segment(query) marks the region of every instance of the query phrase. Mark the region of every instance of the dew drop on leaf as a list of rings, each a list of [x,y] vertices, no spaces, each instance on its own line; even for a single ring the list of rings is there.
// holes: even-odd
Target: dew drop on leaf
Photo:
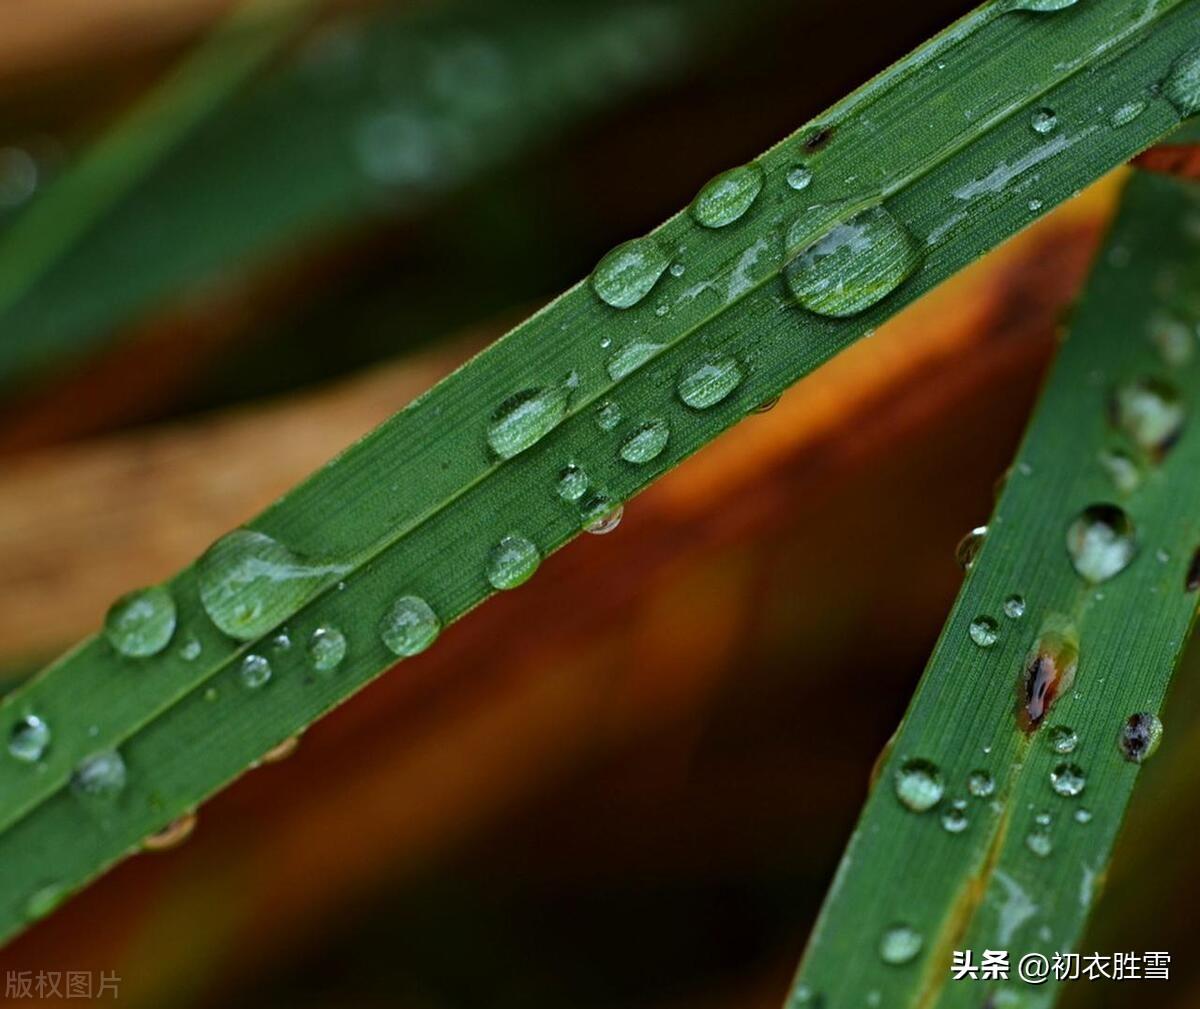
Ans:
[[[1043,135],[1048,134],[1056,128],[1058,121],[1056,113],[1052,110],[1048,108],[1042,108],[1035,111],[1032,116],[1030,121],[1032,129],[1037,133]]]
[[[971,621],[969,628],[969,635],[974,644],[982,648],[990,648],[996,643],[999,637],[999,625],[995,619],[986,615],[980,615]]]
[[[966,830],[969,825],[969,820],[966,810],[966,803],[962,800],[957,800],[943,812],[941,819],[943,829],[952,834],[957,834]]]
[[[570,463],[560,471],[556,487],[559,497],[566,502],[574,502],[579,500],[587,490],[589,483],[589,479],[583,468],[574,463]]]
[[[611,400],[607,400],[598,405],[595,415],[596,423],[600,430],[607,432],[614,430],[621,422],[623,418],[623,412],[619,404]]]
[[[515,534],[509,534],[502,537],[489,553],[486,573],[488,582],[496,589],[503,590],[513,589],[529,580],[536,571],[541,561],[541,555],[535,544],[525,537]]]
[[[805,165],[796,165],[790,169],[786,177],[787,185],[793,190],[798,191],[802,191],[808,187],[811,183],[813,175],[812,171]]]
[[[1020,722],[1026,731],[1031,731],[1040,726],[1056,700],[1070,690],[1075,678],[1079,656],[1077,632],[1068,620],[1053,615],[1047,621],[1025,662],[1018,689]]]
[[[1118,491],[1124,495],[1130,494],[1138,488],[1142,481],[1142,474],[1138,465],[1126,451],[1113,448],[1101,450],[1098,457],[1100,464]]]
[[[239,679],[244,686],[249,689],[258,689],[265,685],[270,679],[272,675],[272,667],[270,661],[264,656],[250,652],[243,659],[238,670]]]
[[[1188,117],[1200,112],[1200,48],[1195,48],[1184,54],[1173,64],[1161,88],[1163,96],[1167,98],[1182,117]]]
[[[1186,417],[1186,411],[1178,391],[1166,381],[1155,378],[1139,378],[1124,384],[1114,392],[1110,405],[1112,421],[1140,450],[1153,459],[1160,460],[1181,436]]]
[[[535,444],[557,426],[565,416],[570,395],[570,385],[564,384],[523,390],[505,399],[492,414],[486,433],[487,441],[493,452],[501,459],[511,458]]]
[[[10,733],[8,744],[8,752],[14,758],[24,763],[34,763],[42,758],[51,741],[51,731],[48,724],[36,714],[29,714],[17,720]]]
[[[1012,11],[1027,11],[1041,13],[1055,12],[1075,5],[1079,0],[1008,0],[1004,9]]]
[[[1133,714],[1123,723],[1119,738],[1119,746],[1125,759],[1134,763],[1142,763],[1154,754],[1160,744],[1163,731],[1162,723],[1155,714],[1145,712]]]
[[[161,585],[134,591],[122,596],[111,606],[106,615],[104,627],[105,636],[118,652],[129,657],[149,657],[162,651],[170,641],[176,626],[176,605],[169,591]]]
[[[606,368],[610,378],[614,381],[619,381],[664,350],[666,345],[643,340],[634,340],[612,354],[607,363]]]
[[[973,796],[979,798],[988,798],[995,792],[995,781],[991,774],[985,770],[979,769],[970,773],[967,784],[968,792]]]
[[[1086,775],[1078,765],[1064,762],[1057,765],[1050,773],[1051,787],[1056,794],[1066,797],[1073,797],[1079,795],[1084,789],[1086,785]]]
[[[625,461],[632,464],[644,464],[651,461],[659,455],[666,446],[669,439],[669,428],[665,420],[655,418],[646,421],[637,426],[624,440],[619,451],[620,457]]]
[[[300,735],[296,734],[288,737],[266,751],[260,759],[259,763],[271,764],[278,763],[286,759],[296,752],[300,744]]]
[[[733,356],[714,354],[701,359],[685,367],[678,381],[677,390],[680,399],[688,406],[697,410],[707,409],[725,400],[738,386],[744,377],[741,367]]]
[[[380,635],[386,647],[394,654],[401,657],[409,657],[424,651],[435,641],[442,629],[439,619],[426,601],[414,594],[399,597],[384,614],[380,622]]]
[[[603,257],[592,274],[591,283],[594,291],[601,300],[614,308],[627,309],[639,303],[652,289],[670,264],[670,257],[654,237],[642,237],[619,245]]]
[[[329,672],[334,670],[343,662],[347,649],[347,639],[342,631],[333,626],[323,625],[315,629],[309,637],[308,646],[308,655],[314,669],[319,672]]]
[[[944,790],[944,783],[940,770],[931,761],[917,758],[908,760],[897,770],[895,778],[895,788],[897,796],[903,805],[915,812],[924,812],[934,807],[941,800]]]
[[[901,965],[911,962],[919,953],[923,944],[923,935],[910,925],[901,923],[888,927],[881,936],[879,947],[880,955],[884,962],[890,965]]]
[[[197,823],[197,817],[195,813],[186,813],[171,822],[161,829],[147,836],[142,843],[142,848],[147,851],[163,851],[175,848],[184,843],[193,833]]]
[[[697,222],[706,228],[720,228],[737,221],[746,213],[758,197],[763,185],[763,173],[759,166],[751,164],[734,168],[715,177],[701,189],[691,206],[691,214]]]
[[[1124,104],[1115,109],[1110,118],[1111,126],[1120,127],[1129,124],[1140,116],[1147,106],[1145,101],[1135,100]]]
[[[1004,612],[1007,617],[1014,620],[1019,619],[1023,617],[1026,609],[1026,604],[1024,598],[1019,594],[1012,594],[1005,599],[1003,606]]]
[[[979,526],[971,530],[960,539],[955,549],[955,559],[962,571],[969,571],[973,565],[985,541],[989,529],[985,526]]]
[[[1078,743],[1078,735],[1072,728],[1057,724],[1048,730],[1048,741],[1054,752],[1061,755],[1066,755],[1074,752]]]
[[[614,501],[606,495],[598,492],[592,492],[581,503],[580,523],[584,532],[594,535],[605,535],[614,531],[620,524],[624,511],[622,504]]]
[[[76,767],[71,780],[71,787],[78,794],[94,798],[109,800],[114,799],[125,787],[127,776],[126,767],[123,759],[117,751],[111,750],[94,754],[85,759]]]
[[[1097,504],[1086,507],[1068,527],[1066,535],[1066,547],[1072,566],[1083,579],[1092,584],[1099,584],[1112,578],[1125,569],[1135,557],[1138,547],[1136,529],[1128,514],[1118,506],[1111,504]]]

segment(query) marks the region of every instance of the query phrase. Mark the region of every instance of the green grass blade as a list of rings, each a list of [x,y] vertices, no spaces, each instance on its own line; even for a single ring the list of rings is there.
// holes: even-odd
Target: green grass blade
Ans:
[[[1170,179],[1145,175],[1128,185],[1118,221],[1102,253],[974,564],[880,772],[813,934],[790,1004],[916,1007],[1051,1006],[1058,991],[1053,980],[1039,988],[1016,979],[1021,956],[1074,951],[1101,884],[1139,769],[1117,745],[1126,720],[1135,713],[1157,714],[1194,618],[1197,594],[1187,584],[1200,538],[1200,519],[1192,506],[1200,479],[1200,437],[1188,426],[1172,448],[1148,448],[1148,427],[1132,438],[1111,419],[1118,391],[1147,376],[1170,386],[1193,415],[1200,390],[1193,326],[1200,312],[1200,189]],[[1136,525],[1138,552],[1126,569],[1099,583],[1077,575],[1066,546],[1068,526],[1085,507],[1114,502]],[[1078,670],[1074,682],[1031,735],[1017,723],[1022,676],[1045,628],[1066,620],[1077,636]],[[1010,950],[1011,981],[950,980],[953,950]],[[900,801],[898,786],[915,759],[937,766],[946,792],[937,806],[917,814]],[[910,926],[923,940],[903,964],[884,961],[884,936],[896,925]],[[993,621],[1000,634],[989,648],[973,641],[971,625],[980,615]],[[995,794],[973,797],[968,782],[978,770],[991,776]],[[1082,771],[1083,791],[1071,796],[1073,768],[1052,788],[1051,775],[1067,764]],[[1054,741],[1067,728],[1079,739],[1068,753]],[[1005,603],[1020,595],[1024,615],[1006,616]]]
[[[8,934],[251,765],[266,749],[299,730],[396,661],[380,630],[399,598],[419,597],[444,626],[529,570],[531,559],[506,538],[516,535],[546,554],[894,312],[987,249],[1046,209],[1179,124],[1182,110],[1162,93],[1194,59],[1197,0],[1091,0],[1051,15],[987,5],[910,56],[709,195],[701,214],[711,222],[735,214],[756,183],[762,189],[735,221],[713,229],[682,213],[622,254],[626,273],[598,268],[609,301],[629,302],[641,287],[638,266],[660,273],[647,296],[624,310],[602,302],[592,284],[578,285],[335,460],[249,524],[284,548],[253,540],[259,559],[240,568],[248,594],[209,592],[209,605],[236,638],[219,632],[200,604],[200,570],[194,565],[169,582],[178,617],[170,646],[147,659],[123,658],[102,636],[88,640],[3,701],[0,734],[31,713],[45,720],[54,737],[37,767],[0,759],[0,934]],[[119,749],[128,773],[119,794],[97,803],[68,785],[84,757]],[[306,645],[321,627],[336,627],[349,642],[343,663],[326,675],[315,669]],[[252,653],[273,665],[270,682],[248,690],[238,672]],[[581,496],[563,498],[562,473],[572,462],[585,474]],[[422,624],[412,603],[404,651],[414,649]],[[788,262],[802,264],[791,282],[814,312],[799,307],[783,274]],[[1048,133],[1033,128],[1041,108],[1055,109],[1057,123]],[[1114,122],[1113,112],[1136,99],[1140,114]],[[290,647],[272,640],[286,622]]]

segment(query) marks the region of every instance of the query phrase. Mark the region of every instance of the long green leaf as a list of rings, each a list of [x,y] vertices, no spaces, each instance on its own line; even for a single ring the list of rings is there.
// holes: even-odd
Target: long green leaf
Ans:
[[[1131,716],[1157,716],[1195,616],[1200,519],[1193,506],[1200,474],[1200,436],[1184,420],[1200,400],[1200,379],[1194,325],[1200,314],[1200,189],[1165,178],[1145,176],[1128,185],[1118,221],[1099,261],[976,559],[871,793],[815,929],[789,1004],[913,1007],[1050,1006],[1059,986],[1053,976],[1040,988],[1017,979],[1021,957],[1073,952],[1098,893],[1140,766],[1120,744]],[[1028,669],[1066,671],[1077,652],[1077,673],[1039,722],[1028,726]],[[971,950],[978,968],[984,950],[1009,951],[1010,979],[951,979],[952,952]],[[1134,538],[1103,539],[1115,522],[1094,526],[1089,540],[1079,541],[1078,517],[1099,504],[1133,522]]]
[[[0,934],[8,934],[251,765],[266,749],[298,730],[409,652],[430,643],[428,616],[447,624],[529,569],[528,543],[545,555],[904,305],[1051,206],[1177,125],[1196,97],[1179,86],[1195,66],[1197,0],[1092,0],[1051,14],[992,3],[978,10],[706,195],[693,213],[680,213],[648,237],[605,258],[592,282],[575,287],[253,520],[254,537],[242,533],[167,584],[178,615],[170,647],[146,659],[123,656],[103,636],[88,640],[3,702],[0,732],[35,714],[54,735],[36,767],[0,760]],[[315,669],[307,645],[320,628],[336,628],[349,643],[344,661],[327,674]],[[101,801],[94,793],[99,765],[80,761],[117,750],[123,759],[125,785]],[[286,622],[290,647],[271,641]],[[153,621],[139,643],[154,646]],[[1117,113],[1133,101],[1138,114]]]

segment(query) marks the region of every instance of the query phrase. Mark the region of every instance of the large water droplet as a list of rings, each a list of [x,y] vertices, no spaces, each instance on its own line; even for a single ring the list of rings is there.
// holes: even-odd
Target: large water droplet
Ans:
[[[895,788],[897,796],[903,805],[916,812],[924,812],[934,807],[941,800],[944,790],[944,783],[940,770],[930,761],[918,758],[906,761],[898,770],[895,777]]]
[[[706,409],[719,403],[728,397],[742,381],[744,376],[741,367],[733,357],[726,355],[710,355],[684,368],[677,385],[678,397],[692,409]]]
[[[1066,619],[1056,616],[1048,618],[1038,639],[1027,658],[1018,690],[1020,720],[1025,731],[1031,731],[1040,725],[1057,699],[1069,691],[1075,679],[1079,656],[1077,631]]]
[[[1079,795],[1084,789],[1086,785],[1086,776],[1082,769],[1076,764],[1064,762],[1057,765],[1050,773],[1050,780],[1053,791],[1059,795],[1066,797],[1073,797]]]
[[[995,644],[999,636],[999,625],[995,619],[986,615],[980,615],[971,621],[969,628],[969,636],[976,645],[982,648],[989,648]]]
[[[970,773],[967,784],[968,790],[971,795],[978,798],[988,798],[995,792],[995,781],[991,774],[985,770],[980,769]]]
[[[607,370],[610,377],[613,381],[619,381],[663,350],[666,345],[643,340],[634,340],[624,346],[610,357],[607,363]]]
[[[570,463],[560,472],[556,487],[559,497],[566,502],[574,502],[579,500],[587,490],[589,483],[589,479],[585,471],[578,465]]]
[[[592,288],[602,301],[615,308],[624,309],[634,306],[650,292],[670,263],[670,257],[653,237],[642,237],[619,245],[603,257],[591,275]]]
[[[763,186],[763,172],[757,165],[752,164],[734,168],[715,177],[702,188],[692,204],[691,211],[696,221],[704,227],[719,228],[735,222],[745,214],[757,198]]]
[[[170,641],[176,626],[176,605],[169,591],[161,585],[134,591],[120,597],[108,610],[104,627],[105,635],[114,648],[123,655],[131,657],[148,657],[162,651]]]
[[[1050,133],[1056,128],[1058,121],[1056,113],[1052,109],[1046,108],[1041,108],[1034,112],[1030,120],[1032,129],[1036,132],[1043,135]]]
[[[903,965],[913,960],[919,953],[923,944],[923,935],[910,925],[901,923],[893,925],[886,929],[881,937],[879,948],[881,957],[885,963],[892,965]]]
[[[197,816],[193,811],[181,816],[154,833],[147,836],[142,843],[142,848],[147,851],[163,851],[175,848],[184,843],[193,833],[197,823]]]
[[[347,649],[347,638],[338,628],[331,626],[320,626],[313,631],[308,642],[308,654],[314,669],[320,672],[329,672],[337,668],[344,659]]]
[[[1071,562],[1077,573],[1089,583],[1098,584],[1115,576],[1125,569],[1135,557],[1138,548],[1136,530],[1132,521],[1124,510],[1113,504],[1096,504],[1086,508],[1068,527],[1066,535],[1066,547]]]
[[[238,674],[243,685],[249,689],[258,689],[265,685],[270,679],[272,675],[272,669],[270,661],[264,656],[254,653],[245,655],[239,667]]]
[[[116,797],[124,788],[127,776],[125,763],[117,751],[112,750],[95,754],[82,761],[76,768],[71,780],[71,786],[79,794],[90,797],[109,800]]]
[[[960,539],[955,549],[955,559],[962,571],[969,571],[973,565],[986,539],[988,528],[984,526],[980,526],[971,530]]]
[[[785,270],[788,286],[800,304],[816,314],[838,318],[852,316],[865,310],[889,295],[915,271],[921,262],[921,248],[906,229],[883,207],[875,207],[861,212],[846,222],[836,226],[825,236],[799,254]]]
[[[802,191],[808,187],[811,183],[813,175],[812,171],[805,165],[796,165],[789,170],[786,177],[787,185],[792,189],[796,191]]]
[[[397,599],[382,617],[380,624],[380,635],[387,648],[394,654],[401,657],[413,656],[427,649],[438,637],[441,627],[439,619],[427,602],[417,596],[407,595]]]
[[[1048,732],[1048,741],[1054,752],[1063,755],[1073,753],[1078,743],[1078,734],[1071,728],[1060,724],[1051,728]]]
[[[504,590],[515,588],[529,580],[536,571],[541,561],[541,555],[535,544],[525,537],[513,533],[502,537],[497,545],[490,551],[487,564],[487,580],[495,589]]]
[[[619,452],[621,459],[633,464],[644,464],[654,459],[663,451],[669,439],[669,428],[665,420],[655,418],[643,422],[624,439]]]
[[[256,531],[241,529],[230,533],[215,542],[197,561],[199,592],[202,604],[209,617],[222,632],[238,640],[250,640],[259,637],[291,616],[307,601],[325,578],[345,571],[344,567],[311,563],[271,537]]]
[[[620,523],[623,516],[623,504],[614,501],[603,493],[593,492],[581,502],[581,526],[584,532],[594,535],[605,535],[615,530]]]
[[[1005,599],[1003,606],[1004,612],[1007,617],[1015,620],[1023,617],[1026,609],[1026,604],[1024,598],[1019,594],[1012,594]]]
[[[8,751],[13,758],[26,763],[34,763],[42,758],[51,741],[51,732],[48,724],[41,718],[33,713],[20,718],[13,726],[8,740]]]
[[[1156,378],[1140,378],[1124,384],[1115,391],[1111,401],[1112,422],[1151,458],[1159,459],[1172,447],[1181,435],[1186,417],[1186,410],[1178,391],[1168,383]]]
[[[489,446],[498,457],[505,459],[513,457],[532,446],[557,426],[565,415],[570,397],[570,387],[566,384],[523,390],[507,398],[494,412],[489,423],[486,436]]]
[[[1142,763],[1154,754],[1160,744],[1163,731],[1162,723],[1153,713],[1144,712],[1131,715],[1122,726],[1119,739],[1119,746],[1126,760],[1136,763]]]
[[[1162,84],[1162,93],[1172,104],[1182,117],[1188,117],[1200,112],[1200,48],[1194,48],[1176,60]]]

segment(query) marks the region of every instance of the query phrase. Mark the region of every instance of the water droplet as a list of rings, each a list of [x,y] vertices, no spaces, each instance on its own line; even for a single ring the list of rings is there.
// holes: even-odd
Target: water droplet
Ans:
[[[1066,547],[1071,563],[1078,574],[1090,584],[1099,584],[1117,575],[1131,563],[1138,550],[1136,530],[1132,521],[1124,510],[1113,504],[1096,504],[1086,508],[1068,527],[1066,535]]]
[[[262,655],[250,653],[243,658],[238,671],[240,680],[244,686],[250,689],[257,689],[265,685],[270,679],[272,675],[272,669],[270,661]]]
[[[670,263],[670,258],[659,243],[653,237],[642,237],[619,245],[603,257],[591,275],[592,288],[602,301],[615,308],[626,309],[636,305],[650,292]]]
[[[962,571],[970,571],[985,541],[989,529],[985,526],[980,526],[973,529],[961,538],[955,549],[955,559]]]
[[[969,820],[966,810],[966,803],[959,799],[943,812],[941,819],[943,828],[949,833],[956,834],[963,832],[969,825]]]
[[[44,918],[62,904],[68,894],[67,888],[63,884],[54,883],[40,888],[30,895],[25,904],[25,915],[28,921],[34,921]]]
[[[660,419],[651,419],[642,423],[629,434],[622,443],[619,454],[624,461],[634,464],[644,464],[656,458],[664,449],[669,439],[669,428],[666,422]]]
[[[791,291],[801,305],[819,315],[841,318],[856,315],[879,302],[898,288],[920,266],[922,253],[919,246],[906,229],[883,207],[875,207],[861,212],[848,221],[836,226],[821,239],[804,250],[787,267],[785,273]]]
[[[1056,127],[1058,122],[1056,113],[1052,110],[1048,108],[1042,108],[1035,111],[1031,118],[1031,127],[1036,133],[1044,135],[1053,131]]]
[[[1189,364],[1195,353],[1195,338],[1192,326],[1173,315],[1162,313],[1152,317],[1149,326],[1149,337],[1165,363],[1172,368],[1179,368]]]
[[[296,734],[286,738],[263,753],[259,763],[271,764],[278,763],[286,759],[296,752],[300,744],[300,735]]]
[[[1110,120],[1112,126],[1119,127],[1129,124],[1139,117],[1147,106],[1146,101],[1136,100],[1123,104],[1112,113]]]
[[[685,368],[678,381],[677,389],[680,399],[688,406],[697,410],[710,408],[727,398],[738,387],[744,376],[741,367],[734,358],[726,355],[710,355]]]
[[[1007,617],[1014,620],[1022,618],[1025,615],[1026,605],[1024,598],[1019,594],[1012,594],[1005,599],[1003,606],[1004,612]]]
[[[1163,731],[1162,722],[1152,713],[1143,712],[1131,715],[1122,726],[1119,739],[1120,748],[1126,760],[1136,763],[1142,763],[1154,754],[1160,744]]]
[[[968,792],[973,796],[979,798],[988,798],[995,792],[995,781],[991,774],[981,768],[970,773],[967,784]]]
[[[1078,743],[1078,735],[1073,729],[1062,725],[1056,725],[1048,730],[1048,737],[1049,743],[1054,752],[1063,755],[1073,753]]]
[[[1020,721],[1025,731],[1031,731],[1040,725],[1057,699],[1067,693],[1073,685],[1078,664],[1078,636],[1073,626],[1063,618],[1054,616],[1048,618],[1037,641],[1026,660],[1019,689]]]
[[[1061,10],[1072,6],[1079,0],[1008,0],[1005,9],[1011,11],[1026,11],[1042,13]]]
[[[679,278],[685,274],[686,270],[685,264],[677,261],[678,262],[673,262],[669,268],[669,272],[672,277]]]
[[[497,545],[490,551],[487,564],[487,579],[494,588],[501,590],[513,589],[529,580],[536,571],[541,561],[541,555],[535,544],[525,537],[514,534],[509,534],[502,537]]]
[[[995,619],[986,615],[980,615],[970,622],[969,629],[969,636],[976,645],[982,648],[989,648],[995,644],[999,636],[999,625]]]
[[[1028,833],[1025,840],[1026,845],[1031,852],[1040,858],[1049,857],[1053,850],[1053,842],[1048,828],[1038,825]]]
[[[557,492],[560,498],[567,502],[574,502],[580,499],[587,490],[589,483],[589,479],[585,471],[578,465],[570,462],[559,474],[557,485]]]
[[[893,925],[886,929],[881,937],[879,948],[881,957],[885,963],[892,965],[901,965],[911,962],[919,953],[923,944],[923,937],[916,929],[907,924],[900,923]]]
[[[1080,807],[1075,811],[1074,816],[1075,821],[1081,824],[1088,824],[1092,819],[1093,815],[1090,810]]]
[[[595,417],[597,425],[602,431],[611,431],[619,425],[623,418],[623,412],[619,404],[611,400],[607,400],[597,406]]]
[[[751,164],[735,168],[718,175],[703,187],[692,204],[691,211],[696,221],[704,227],[719,228],[735,222],[745,214],[758,197],[763,184],[763,172],[757,165]]]
[[[13,725],[8,742],[8,750],[11,756],[20,761],[33,764],[42,758],[51,740],[51,732],[47,723],[36,715],[30,714],[21,718]]]
[[[424,651],[435,641],[441,630],[440,621],[428,603],[418,596],[406,595],[397,599],[385,613],[380,622],[380,635],[387,648],[398,657],[409,657]]]
[[[802,165],[797,165],[790,169],[786,177],[787,185],[792,189],[796,191],[802,191],[808,187],[811,183],[813,175],[812,171],[806,166]]]
[[[1041,210],[1044,204],[1042,200],[1034,198],[1034,199],[1029,200],[1027,205],[1029,210],[1036,213]]]
[[[792,989],[785,1004],[785,1009],[823,1009],[823,1003],[821,999],[808,984],[801,982]]]
[[[1183,117],[1188,117],[1200,112],[1200,48],[1194,48],[1177,59],[1162,84],[1162,93]]]
[[[760,414],[770,412],[781,401],[782,395],[777,395],[761,403],[750,411],[753,413]]]
[[[903,805],[915,812],[924,812],[934,807],[941,800],[944,790],[944,784],[940,770],[930,761],[917,758],[906,761],[896,773],[895,786],[897,796]]]
[[[273,650],[277,653],[284,653],[290,650],[292,646],[290,634],[285,629],[271,639],[271,645]]]
[[[147,836],[142,843],[142,848],[147,851],[164,851],[178,847],[188,839],[194,831],[198,819],[194,812],[189,812],[177,818],[158,831]]]
[[[176,605],[168,589],[159,586],[134,591],[120,597],[108,610],[104,627],[105,635],[114,648],[123,655],[130,657],[148,657],[162,651],[170,641],[176,627]]]
[[[206,614],[222,632],[238,640],[251,640],[261,636],[294,614],[309,598],[326,577],[343,572],[344,567],[311,563],[271,537],[256,531],[238,529],[217,540],[197,561],[199,593]]]
[[[347,650],[347,638],[338,628],[331,626],[320,626],[313,631],[308,640],[308,654],[314,669],[320,672],[329,672],[337,668],[343,661]]]
[[[1157,461],[1175,444],[1182,432],[1187,412],[1177,390],[1167,382],[1156,378],[1140,378],[1127,383],[1116,390],[1110,403],[1113,424],[1147,455]]]
[[[618,527],[623,516],[623,505],[600,493],[592,493],[581,502],[581,526],[584,532],[594,535],[604,535],[612,532]]]
[[[124,788],[127,776],[125,763],[117,751],[111,750],[95,754],[82,761],[76,768],[72,777],[71,786],[79,794],[90,797],[109,800],[116,797]]]
[[[610,357],[607,363],[607,370],[610,377],[613,381],[619,381],[665,349],[666,345],[642,340],[634,340],[624,346]]]
[[[180,657],[185,661],[191,662],[196,660],[202,654],[202,645],[198,638],[194,635],[189,635],[180,647],[179,652]]]
[[[1140,486],[1142,479],[1141,471],[1129,454],[1120,449],[1106,449],[1101,451],[1098,458],[1102,467],[1108,475],[1119,492],[1126,495],[1130,494]]]
[[[571,387],[564,385],[525,389],[507,398],[493,413],[486,432],[487,441],[493,452],[502,459],[511,458],[532,446],[556,427],[566,414]]]
[[[1084,789],[1086,785],[1086,777],[1082,769],[1076,764],[1063,762],[1057,765],[1050,773],[1050,780],[1053,791],[1059,795],[1066,797],[1073,797],[1079,795]]]

